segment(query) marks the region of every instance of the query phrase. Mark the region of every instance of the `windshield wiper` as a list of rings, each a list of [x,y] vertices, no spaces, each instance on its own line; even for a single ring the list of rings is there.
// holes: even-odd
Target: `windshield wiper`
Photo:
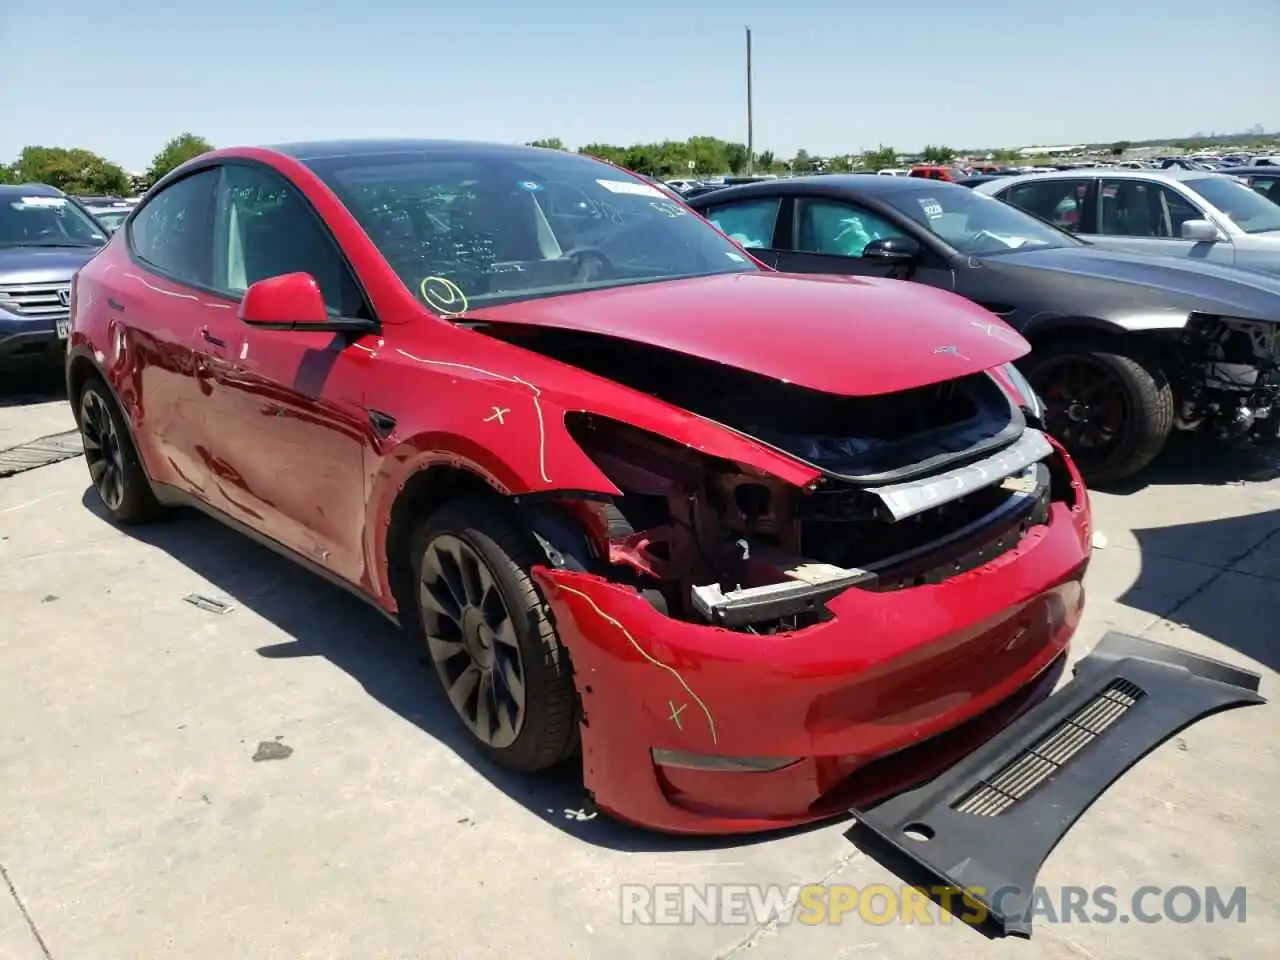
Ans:
[[[51,242],[41,241],[42,242],[24,243],[18,243],[13,245],[18,246],[45,247],[62,248],[92,248],[102,246],[102,243],[64,241],[55,241]]]

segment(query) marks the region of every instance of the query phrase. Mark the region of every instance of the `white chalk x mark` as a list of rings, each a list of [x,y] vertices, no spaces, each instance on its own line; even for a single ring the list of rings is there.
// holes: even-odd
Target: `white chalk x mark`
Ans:
[[[676,725],[677,729],[683,730],[683,728],[680,716],[689,704],[681,704],[678,708],[673,701],[669,700],[668,704],[670,711],[669,719]]]

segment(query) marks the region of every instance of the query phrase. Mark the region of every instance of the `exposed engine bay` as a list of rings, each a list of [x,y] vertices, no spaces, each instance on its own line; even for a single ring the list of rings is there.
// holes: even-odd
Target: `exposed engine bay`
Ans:
[[[1280,323],[1193,315],[1182,332],[1175,382],[1177,405],[1175,427],[1185,431],[1204,431],[1221,438],[1255,438],[1274,442],[1280,438],[1280,411],[1276,410],[1280,395]]]
[[[570,435],[624,495],[607,499],[574,496],[556,502],[584,535],[591,557],[577,558],[582,568],[638,589],[664,615],[764,634],[796,630],[826,619],[825,601],[850,588],[874,591],[899,590],[939,582],[989,562],[1017,545],[1032,528],[1047,522],[1051,501],[1075,496],[1065,467],[1045,435],[1027,425],[1021,410],[986,372],[899,393],[867,397],[837,397],[697,359],[607,338],[542,330],[510,337],[527,349],[538,350],[659,397],[798,458],[823,474],[806,490],[603,416],[576,412],[565,417]]]

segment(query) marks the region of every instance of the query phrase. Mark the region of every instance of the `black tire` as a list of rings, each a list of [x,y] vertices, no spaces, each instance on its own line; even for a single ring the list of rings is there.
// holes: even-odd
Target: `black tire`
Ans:
[[[1130,477],[1146,467],[1164,447],[1173,428],[1174,404],[1172,387],[1160,366],[1141,351],[1140,347],[1109,341],[1082,339],[1055,343],[1036,349],[1022,367],[1027,378],[1048,406],[1048,429],[1070,453],[1090,485],[1105,486]],[[1054,374],[1068,361],[1089,365],[1104,373],[1117,394],[1122,411],[1118,437],[1110,451],[1099,456],[1076,440],[1065,419],[1066,415],[1055,392]]]
[[[95,376],[88,379],[81,389],[78,406],[78,419],[91,481],[98,498],[112,520],[121,525],[141,524],[154,520],[163,513],[163,507],[156,498],[132,438],[128,423],[110,391],[101,379]]]
[[[514,771],[530,772],[553,767],[576,753],[579,747],[578,704],[568,652],[559,641],[548,607],[529,574],[530,567],[545,561],[531,533],[523,527],[507,503],[496,497],[491,499],[463,499],[446,503],[416,530],[412,543],[414,623],[452,708],[478,747],[497,764]],[[429,552],[441,537],[452,538],[468,546],[485,566],[508,613],[523,676],[523,716],[514,742],[501,747],[485,741],[472,727],[463,710],[449,700],[446,681],[434,657],[430,635],[431,625],[439,620],[424,600],[424,572]]]

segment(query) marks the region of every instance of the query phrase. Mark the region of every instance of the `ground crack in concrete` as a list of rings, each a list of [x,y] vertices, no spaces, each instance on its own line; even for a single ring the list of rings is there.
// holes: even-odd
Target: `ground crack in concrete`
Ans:
[[[767,937],[776,934],[782,922],[782,916],[776,914],[766,922],[758,926],[736,944],[715,956],[714,960],[728,960],[754,948]],[[840,857],[814,884],[826,885],[849,864],[863,856],[863,852],[855,848]],[[784,903],[783,913],[789,913],[796,904],[790,898]]]
[[[53,956],[19,894],[6,868],[0,863],[0,876],[38,945],[45,960],[53,960]]]

